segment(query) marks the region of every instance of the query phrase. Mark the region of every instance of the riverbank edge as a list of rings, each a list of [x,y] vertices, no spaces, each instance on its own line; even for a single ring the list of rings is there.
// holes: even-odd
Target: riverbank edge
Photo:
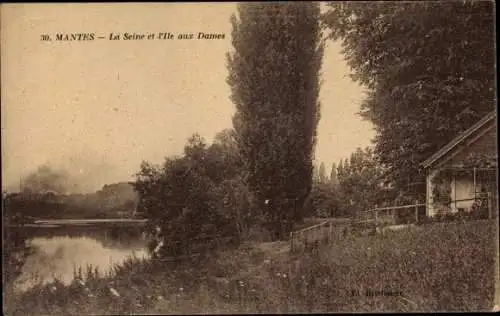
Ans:
[[[40,315],[150,313],[168,314],[217,313],[251,313],[272,312],[284,313],[307,312],[368,312],[391,311],[400,312],[423,311],[491,311],[494,304],[495,288],[495,272],[498,226],[496,222],[476,222],[427,225],[416,231],[399,231],[380,236],[348,238],[321,249],[317,255],[290,256],[287,243],[246,243],[238,248],[221,252],[211,257],[175,263],[132,258],[117,268],[114,276],[101,276],[90,268],[81,279],[78,275],[69,287],[56,282],[35,288],[20,296],[3,301],[6,315]],[[398,295],[363,295],[369,293],[398,293]]]

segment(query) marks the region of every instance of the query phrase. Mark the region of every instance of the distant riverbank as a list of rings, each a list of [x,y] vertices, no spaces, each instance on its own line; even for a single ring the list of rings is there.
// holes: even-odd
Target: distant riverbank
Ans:
[[[139,219],[117,218],[111,218],[109,219],[53,219],[35,220],[32,225],[88,225],[97,224],[101,225],[106,224],[115,224],[138,225],[144,225],[147,220],[145,219]]]
[[[101,225],[114,224],[112,225],[120,224],[126,226],[143,226],[148,221],[145,219],[109,218],[111,219],[54,219],[34,220],[33,222],[21,225],[9,225],[12,227],[58,227],[64,225]]]

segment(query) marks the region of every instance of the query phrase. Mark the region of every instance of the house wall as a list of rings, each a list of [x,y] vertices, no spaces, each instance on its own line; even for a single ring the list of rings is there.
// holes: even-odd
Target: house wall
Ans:
[[[455,155],[448,163],[453,166],[461,166],[468,155],[475,153],[480,153],[495,156],[497,153],[496,128],[492,128],[479,138],[468,146],[462,148],[460,152]],[[457,200],[474,198],[474,178],[472,174],[465,176],[456,176],[452,184],[452,200]],[[461,201],[463,202],[452,203],[451,207],[454,212],[458,211],[458,208],[463,208],[467,210],[472,206],[473,201]],[[479,192],[483,186],[477,175],[476,178],[476,192]]]
[[[456,200],[473,199],[474,197],[474,183],[473,178],[469,177],[460,176],[456,176],[451,183],[451,197],[452,201],[450,206],[453,212],[457,212],[459,208],[464,208],[467,212],[475,201],[458,201]]]
[[[496,123],[488,127],[486,132],[478,138],[474,140],[475,137],[459,146],[440,160],[444,162],[439,162],[434,166],[427,170],[426,185],[426,194],[427,216],[435,216],[438,206],[434,204],[432,195],[433,187],[432,180],[437,174],[441,170],[447,166],[459,166],[463,165],[465,159],[472,153],[479,153],[497,156]],[[473,175],[467,176],[458,176],[455,180],[451,180],[451,200],[456,200],[474,198],[474,184]],[[450,204],[452,211],[458,211],[458,207],[468,209],[472,206],[473,201],[464,201]],[[476,184],[476,191],[480,191],[481,184],[478,180]],[[495,194],[496,192],[491,192]]]

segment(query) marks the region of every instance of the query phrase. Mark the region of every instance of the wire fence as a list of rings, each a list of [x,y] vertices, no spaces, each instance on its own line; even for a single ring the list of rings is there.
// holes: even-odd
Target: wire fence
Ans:
[[[335,240],[341,239],[348,235],[352,223],[352,219],[330,219],[321,223],[290,233],[290,248],[291,252],[308,251],[314,251],[321,244],[329,243]]]
[[[369,209],[365,214],[365,221],[373,221],[376,226],[396,225],[401,224],[406,224],[417,223],[426,216],[426,204],[422,203],[418,203],[417,200],[414,204],[401,206],[395,206],[379,208]]]

